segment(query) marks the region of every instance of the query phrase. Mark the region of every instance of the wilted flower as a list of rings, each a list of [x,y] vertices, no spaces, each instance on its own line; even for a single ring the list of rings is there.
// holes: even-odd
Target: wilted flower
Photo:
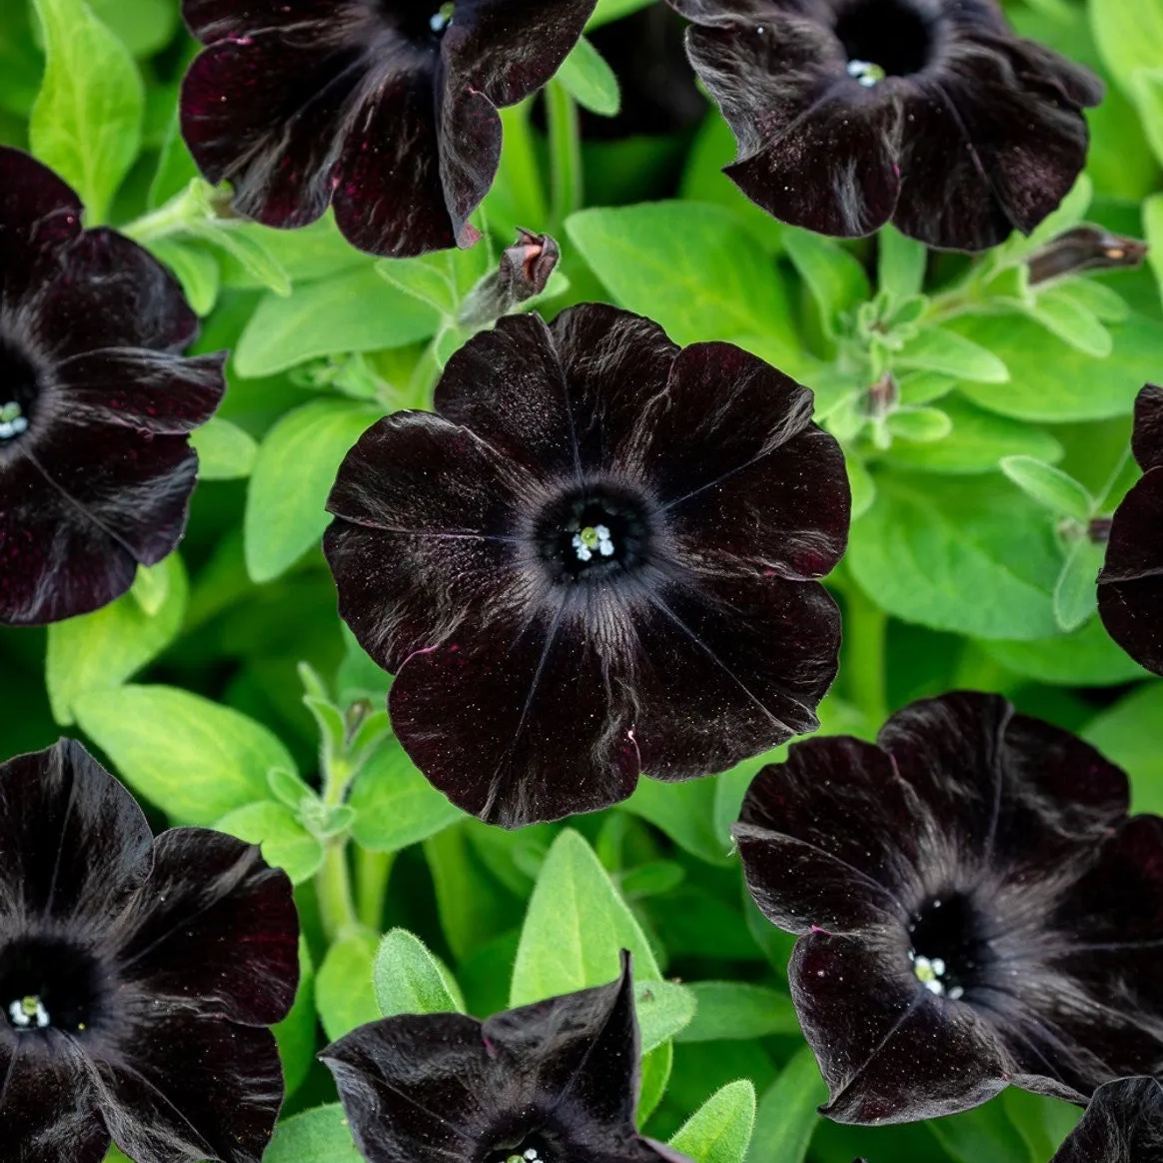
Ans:
[[[1104,1085],[1098,1089],[1082,1121],[1050,1163],[1160,1163],[1163,1159],[1163,1086],[1153,1077],[1139,1077],[1118,1080]]]
[[[839,621],[835,604],[817,580],[834,566],[845,548],[851,503],[842,455],[835,440],[811,423],[812,394],[755,357],[724,342],[676,348],[655,323],[613,308],[587,304],[562,313],[550,328],[538,316],[511,316],[475,338],[450,360],[436,394],[437,413],[398,413],[367,431],[342,465],[328,508],[337,518],[324,539],[345,620],[374,659],[397,676],[389,701],[397,736],[420,768],[453,802],[484,819],[511,827],[601,808],[630,796],[642,771],[670,781],[714,772],[819,725],[814,710],[836,673]]]
[[[452,1163],[688,1163],[681,1155],[638,1136],[634,1120],[639,1087],[639,1042],[628,956],[624,954],[622,977],[608,985],[566,995],[497,1015],[483,1022],[458,1013],[399,1016],[367,1024],[328,1047],[320,1056],[335,1076],[356,1143],[368,1163],[439,1159]]]
[[[295,994],[298,975],[297,920],[289,880],[263,863],[257,849],[214,831],[176,828],[154,839],[134,798],[75,742],[63,740],[49,750],[0,764],[0,1079],[0,1122],[4,1127],[4,1158],[29,1163],[99,1163],[112,1140],[137,1163],[209,1160],[258,1163],[273,1130],[284,1093],[274,1036],[265,1028],[286,1016]]]
[[[485,276],[467,296],[460,313],[460,323],[469,326],[485,326],[517,309],[522,304],[544,292],[560,258],[559,244],[550,235],[539,235],[518,227],[518,239],[502,253],[497,269]]]
[[[1084,167],[1089,137],[1081,109],[1101,100],[1102,84],[1088,72],[1042,46],[1013,35],[994,0],[712,0],[668,0],[695,24],[686,42],[692,63],[739,139],[740,155],[726,172],[752,200],[781,220],[834,236],[865,236],[891,221],[905,233],[935,247],[978,250],[1000,243],[1015,229],[1028,233],[1060,203]]]
[[[236,210],[270,226],[295,228],[317,220],[332,203],[340,230],[356,246],[377,254],[403,256],[475,242],[479,235],[467,221],[491,186],[499,162],[502,132],[497,108],[516,104],[545,85],[577,42],[597,0],[295,0],[261,0],[241,5],[231,0],[183,0],[183,12],[192,31],[208,48],[193,62],[184,82],[181,104],[182,132],[200,168],[212,180],[233,183]]]
[[[1136,459],[1145,472],[1143,478],[1133,487],[1115,513],[1109,534],[1105,564],[1099,579],[1099,611],[1110,636],[1140,664],[1158,674],[1163,674],[1163,388],[1149,384],[1139,395],[1136,405],[1132,447]]]
[[[751,785],[735,830],[752,896],[773,924],[800,935],[788,973],[799,1018],[831,1090],[825,1113],[841,1123],[902,1122],[948,1114],[980,1104],[1009,1084],[1083,1104],[1099,1085],[1119,1076],[1163,1071],[1163,981],[1158,962],[1163,935],[1163,820],[1152,816],[1127,817],[1129,787],[1124,773],[1075,736],[1019,714],[1001,697],[959,692],[913,705],[890,718],[875,745],[849,738],[819,739],[792,748],[787,764],[766,767]]]
[[[187,434],[210,417],[224,392],[221,355],[184,359],[180,354],[196,335],[197,321],[173,279],[145,250],[109,229],[81,230],[82,207],[75,194],[48,169],[19,151],[0,147],[0,623],[29,624],[60,620],[107,604],[131,587],[138,564],[153,565],[171,552],[182,536],[198,465]]]

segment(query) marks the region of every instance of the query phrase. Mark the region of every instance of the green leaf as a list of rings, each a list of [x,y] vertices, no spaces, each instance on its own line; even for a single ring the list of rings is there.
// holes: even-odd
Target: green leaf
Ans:
[[[123,42],[135,57],[143,58],[151,55],[167,45],[176,33],[180,20],[179,10],[168,0],[89,0],[92,10]]]
[[[756,1117],[756,1093],[751,1081],[741,1080],[726,1085],[710,1098],[673,1137],[670,1145],[697,1163],[743,1163],[750,1145]]]
[[[617,78],[612,69],[591,42],[583,35],[562,64],[556,78],[578,104],[598,115],[612,117],[617,115],[621,106],[621,94]]]
[[[238,374],[249,378],[273,375],[309,360],[331,354],[346,354],[400,347],[434,335],[440,322],[438,313],[387,282],[371,267],[363,267],[325,279],[296,286],[288,299],[272,294],[263,298],[239,338],[234,360]]]
[[[784,236],[784,244],[788,254],[810,291],[819,309],[825,333],[834,338],[840,318],[871,297],[871,288],[865,270],[857,258],[837,242],[804,230],[788,229]]]
[[[655,0],[598,0],[595,10],[587,25],[587,30],[591,30],[605,24],[622,18],[650,5]]]
[[[952,430],[947,438],[935,444],[920,445],[900,444],[893,447],[890,460],[894,466],[950,475],[977,474],[996,470],[1001,459],[1008,456],[1027,455],[1047,463],[1059,460],[1063,457],[1063,446],[1051,435],[1030,425],[984,410],[958,396],[943,400],[941,409],[952,422]]]
[[[928,252],[923,244],[904,235],[890,224],[882,229],[878,237],[878,283],[880,290],[888,292],[898,303],[918,294],[923,290]]]
[[[1097,318],[1106,323],[1117,323],[1124,322],[1130,317],[1131,309],[1125,298],[1109,285],[1096,278],[1084,277],[1058,283],[1054,288],[1057,295],[1067,298],[1084,307]]]
[[[457,984],[448,970],[415,935],[397,927],[386,934],[379,946],[373,966],[374,990],[380,1012],[385,1017],[407,1014],[424,1014],[465,1011],[464,1001]]]
[[[696,1011],[695,995],[686,987],[675,983],[654,981],[637,981],[635,985],[635,998],[637,1018],[640,1025],[642,1052],[647,1053],[680,1034],[691,1023]]]
[[[380,415],[376,410],[345,398],[319,398],[284,415],[265,437],[258,450],[249,485],[244,518],[244,539],[247,571],[254,582],[265,583],[281,575],[321,538],[331,519],[324,507],[341,463],[348,451]]]
[[[360,1026],[377,1020],[380,1016],[373,986],[373,968],[379,941],[369,933],[358,933],[342,937],[329,948],[317,975],[315,993],[316,1005],[326,1036],[333,1042]]]
[[[711,205],[671,201],[620,207],[588,209],[572,216],[565,225],[570,238],[620,305],[655,319],[675,342],[683,345],[706,340],[731,340],[747,346],[794,375],[796,362],[802,362],[801,346],[790,323],[792,316],[787,291],[776,268],[730,211]]]
[[[236,237],[243,237],[257,244],[276,261],[294,284],[313,282],[358,269],[366,271],[373,268],[374,259],[354,248],[339,231],[332,214],[328,212],[324,217],[305,227],[288,230],[274,229],[257,223],[235,220],[230,222],[231,233]],[[222,256],[222,280],[224,286],[246,289],[261,289],[268,285],[230,253]]]
[[[710,864],[723,865],[731,863],[730,840],[716,833],[713,812],[716,790],[714,780],[694,780],[683,783],[668,783],[642,778],[631,797],[620,805],[621,809],[632,812],[656,826],[690,854]]]
[[[1031,1163],[1024,1140],[1010,1121],[1000,1100],[996,1098],[987,1104],[967,1112],[931,1121],[927,1124],[950,1157],[958,1163],[979,1163],[987,1159],[992,1163]]]
[[[946,328],[930,327],[922,331],[892,357],[893,367],[904,369],[916,369],[946,374],[962,381],[993,384],[1005,383],[1011,378],[1005,362],[987,346],[976,343]]]
[[[180,283],[185,297],[196,314],[203,318],[209,315],[217,302],[220,286],[220,267],[214,256],[206,251],[167,238],[150,241],[147,247],[157,259],[167,266]]]
[[[1115,644],[1096,616],[1072,634],[1056,633],[1043,639],[1031,641],[984,641],[979,644],[990,657],[1015,673],[1043,683],[1067,686],[1113,686],[1144,677],[1146,672]]]
[[[351,832],[357,843],[371,851],[394,852],[427,839],[462,818],[463,813],[440,792],[429,783],[395,739],[384,742],[369,759],[355,781],[349,800],[356,813]]]
[[[232,221],[194,221],[188,228],[191,234],[224,251],[233,258],[263,287],[282,297],[291,296],[292,283],[287,271],[271,251],[257,235],[238,229],[239,224]]]
[[[688,987],[697,1004],[694,1020],[676,1037],[679,1043],[727,1040],[751,1040],[775,1034],[798,1035],[800,1027],[790,997],[786,994],[770,988],[740,982],[708,981],[693,983]]]
[[[112,199],[140,149],[144,108],[144,85],[132,56],[119,37],[97,18],[84,0],[33,0],[44,32],[46,63],[43,84],[31,114],[29,133],[33,153],[74,187],[85,204],[89,226],[105,222]]]
[[[232,480],[246,478],[252,472],[258,452],[258,445],[250,434],[230,422],[215,416],[191,435],[190,442],[199,455],[199,479],[206,481]]]
[[[165,604],[170,591],[174,571],[164,558],[163,561],[153,566],[138,565],[130,592],[142,611],[150,618],[156,617]]]
[[[1155,68],[1163,58],[1163,2],[1159,0],[1091,0],[1089,7],[1093,34],[1103,58],[1120,85],[1132,96],[1132,77],[1138,70]]]
[[[1099,358],[1105,358],[1113,351],[1113,338],[1110,332],[1098,319],[1093,312],[1068,292],[1052,287],[1036,296],[1028,311],[1032,318],[1066,343],[1084,353]]]
[[[1163,192],[1150,197],[1143,203],[1143,216],[1145,232],[1149,247],[1148,260],[1158,282],[1161,296],[1163,296]]]
[[[1050,336],[1035,322],[1018,315],[968,317],[953,324],[960,332],[1002,357],[1012,377],[1003,389],[966,383],[961,390],[981,407],[1026,421],[1056,424],[1097,420],[1128,415],[1143,384],[1159,374],[1159,352],[1163,347],[1163,324],[1135,313],[1124,324],[1111,327],[1114,349],[1106,359],[1096,359]]]
[[[240,713],[183,690],[166,686],[128,686],[90,693],[77,700],[73,709],[80,727],[108,754],[120,775],[139,794],[167,812],[177,822],[208,826],[229,812],[266,796],[267,772],[275,766],[294,770],[295,764],[283,744],[263,726]]]
[[[359,1163],[361,1157],[354,1144],[343,1108],[340,1104],[336,1103],[302,1112],[279,1123],[272,1141],[263,1158],[265,1163]]]
[[[1083,733],[1084,738],[1129,774],[1132,787],[1132,807],[1135,812],[1163,814],[1163,749],[1160,745],[1159,724],[1163,722],[1163,683],[1155,681],[1140,686],[1092,720]]]
[[[92,613],[49,625],[45,679],[55,721],[65,727],[73,722],[73,707],[77,700],[90,692],[115,689],[160,655],[177,637],[186,614],[188,591],[186,572],[176,552],[154,568],[168,578],[162,603],[152,615],[144,609],[133,592]]]
[[[264,858],[270,865],[283,869],[295,885],[307,881],[317,872],[323,861],[323,849],[319,840],[305,829],[292,810],[283,804],[268,800],[262,800],[228,812],[214,825],[217,830],[233,835],[247,842],[260,845]]]
[[[518,948],[511,989],[511,1005],[519,1006],[562,994],[605,984],[615,979],[620,971],[620,950],[632,952],[635,981],[661,981],[661,972],[646,937],[587,842],[577,833],[567,829],[557,837],[547,856],[532,895]]]
[[[811,1050],[805,1046],[792,1057],[770,1088],[763,1094],[758,1106],[752,1147],[747,1163],[801,1163],[805,1160],[812,1137],[821,1120],[817,1108],[827,1100],[828,1092]]]
[[[292,1094],[302,1085],[314,1064],[316,1047],[316,1017],[314,995],[314,969],[306,939],[300,936],[299,947],[300,979],[292,1009],[284,1019],[272,1028],[278,1044],[288,1095]]]
[[[1105,546],[1097,545],[1084,535],[1070,549],[1055,588],[1053,597],[1055,617],[1062,630],[1069,633],[1078,629],[1095,615],[1097,607],[1097,577],[1102,568],[1105,554]]]
[[[405,259],[384,259],[376,263],[375,268],[378,274],[395,287],[444,316],[455,318],[459,303],[459,296],[451,276],[451,269],[446,252]]]
[[[848,561],[860,586],[884,609],[905,621],[982,638],[1031,639],[1046,637],[1056,632],[1051,595],[1061,567],[1061,555],[1044,512],[1002,480],[984,480],[967,490],[957,479],[882,474],[877,477],[878,495],[871,509],[853,525]]]
[[[1089,522],[1097,503],[1085,487],[1062,470],[1027,456],[1010,456],[1001,461],[1002,470],[1024,493],[1049,512],[1085,523]]]
[[[1131,94],[1139,111],[1147,138],[1157,158],[1163,162],[1163,67],[1137,69],[1131,76],[1130,83]]]
[[[927,444],[935,443],[945,440],[953,430],[953,422],[945,410],[933,408],[906,408],[891,413],[888,417],[886,423],[888,430],[894,438],[914,443]]]

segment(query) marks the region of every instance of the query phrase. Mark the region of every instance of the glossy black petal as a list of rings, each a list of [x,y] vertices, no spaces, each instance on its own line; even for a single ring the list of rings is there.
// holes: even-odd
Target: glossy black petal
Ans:
[[[197,321],[172,277],[143,248],[107,229],[82,232],[77,197],[47,169],[19,151],[0,148],[0,453],[0,623],[35,624],[67,618],[103,606],[130,588],[138,565],[153,565],[173,550],[182,536],[198,464],[187,435],[212,415],[224,391],[221,355],[184,359],[180,353],[196,337]]]
[[[386,5],[373,0],[224,3],[220,0],[184,0],[183,11],[193,33],[207,46],[184,78],[181,106],[182,132],[202,171],[213,181],[230,180],[239,211],[271,226],[293,227],[312,222],[332,203],[340,229],[355,245],[374,253],[404,256],[475,242],[480,235],[466,222],[490,188],[499,162],[502,129],[497,109],[520,101],[545,85],[577,42],[597,0],[458,0],[449,19],[438,0],[406,0]]]
[[[1059,204],[1083,168],[1089,139],[1081,110],[1101,99],[1101,86],[1090,74],[1039,45],[1013,36],[992,0],[811,0],[668,0],[694,24],[688,34],[689,58],[737,136],[740,156],[726,171],[751,199],[778,218],[825,234],[863,236],[892,221],[907,234],[936,247],[980,251],[1003,240],[1015,229],[1028,233]]]
[[[890,718],[875,745],[844,738],[816,740],[793,747],[786,764],[765,768],[751,785],[735,830],[751,894],[772,923],[801,935],[789,973],[796,1008],[832,1093],[826,1113],[843,1122],[907,1122],[968,1109],[1010,1084],[1081,1103],[1110,1078],[1163,1069],[1163,992],[1155,966],[1163,939],[1163,822],[1153,817],[1128,818],[1127,777],[1076,736],[1017,714],[996,695],[955,694],[914,704]]]
[[[63,739],[55,748],[0,764],[0,1080],[0,1113],[6,1128],[5,1149],[22,1161],[99,1163],[112,1139],[139,1163],[212,1160],[258,1163],[273,1131],[284,1092],[276,1044],[267,1026],[287,1016],[298,981],[298,927],[289,880],[264,864],[257,850],[232,838],[199,829],[178,829],[153,840],[144,817],[131,795],[77,744]]]
[[[845,548],[851,500],[836,441],[811,423],[812,394],[761,361],[727,344],[698,344],[680,352],[654,323],[610,307],[587,305],[564,312],[549,328],[536,316],[507,317],[454,355],[436,392],[437,416],[405,413],[384,419],[361,439],[340,470],[328,507],[336,517],[324,544],[339,589],[340,612],[374,659],[397,674],[390,707],[398,738],[432,782],[466,811],[509,827],[601,808],[630,796],[642,770],[663,779],[686,779],[720,769],[817,726],[815,709],[835,674],[840,624],[836,606],[816,580],[832,569]]]
[[[470,1163],[533,1151],[546,1162],[568,1159],[573,1163],[683,1163],[681,1158],[640,1138],[633,1123],[639,1080],[639,1044],[628,958],[625,954],[622,977],[609,985],[559,997],[494,1016],[483,1023],[460,1014],[401,1016],[365,1025],[327,1048],[321,1056],[335,1077],[358,1147],[369,1163],[408,1163],[421,1158]]]
[[[1149,1077],[1134,1077],[1111,1082],[1098,1089],[1082,1121],[1054,1157],[1051,1163],[1159,1163],[1163,1158],[1163,1088],[1156,1079]]]
[[[1149,384],[1140,394],[1136,405],[1133,451],[1145,474],[1118,507],[1112,522],[1104,567],[1099,579],[1099,612],[1110,635],[1135,660],[1156,674],[1163,674],[1163,493],[1163,389]]]

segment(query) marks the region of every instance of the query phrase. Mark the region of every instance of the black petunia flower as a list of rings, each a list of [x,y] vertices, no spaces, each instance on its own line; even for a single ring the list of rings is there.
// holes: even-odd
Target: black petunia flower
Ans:
[[[612,308],[585,304],[565,312],[549,327],[536,316],[509,317],[472,340],[450,360],[436,394],[437,413],[398,413],[376,424],[347,456],[328,504],[336,519],[324,539],[344,618],[373,658],[397,676],[389,701],[396,733],[418,766],[455,803],[481,818],[511,827],[606,807],[631,795],[641,771],[672,781],[717,771],[819,725],[814,710],[836,673],[839,626],[837,607],[817,580],[834,566],[845,548],[851,498],[837,442],[811,422],[812,394],[763,362],[728,343],[697,344],[680,351],[653,322]]]
[[[1163,1163],[1163,1086],[1152,1076],[1116,1080],[1099,1088],[1080,1124],[1050,1163]]]
[[[283,1097],[283,1081],[274,1038],[265,1027],[285,1017],[296,993],[298,924],[288,879],[262,862],[257,849],[212,831],[182,827],[152,838],[146,819],[130,794],[76,742],[63,740],[49,750],[0,764],[0,1113],[5,1159],[28,1163],[99,1163],[112,1140],[138,1163],[208,1160],[257,1163],[271,1136]]]
[[[173,279],[145,250],[109,229],[81,230],[82,207],[75,194],[48,169],[19,151],[0,147],[0,623],[35,625],[95,610],[127,591],[139,564],[153,565],[172,551],[183,533],[198,464],[187,435],[212,415],[224,391],[221,356],[180,357],[197,332],[197,321]]]
[[[498,166],[502,133],[498,108],[516,104],[546,84],[578,40],[597,0],[249,0],[183,0],[184,15],[195,36],[209,47],[193,63],[183,85],[181,109],[183,135],[202,171],[213,181],[230,180],[238,211],[273,227],[297,227],[313,222],[333,203],[339,228],[354,245],[377,254],[403,256],[475,242],[479,235],[467,221],[490,188]]]
[[[1099,578],[1099,612],[1110,635],[1132,658],[1151,671],[1163,675],[1163,387],[1149,385],[1138,395],[1132,449],[1145,474],[1116,510],[1110,530],[1105,563]]]
[[[764,768],[751,786],[735,830],[752,896],[773,924],[800,935],[788,973],[799,1018],[831,1090],[825,1113],[841,1123],[903,1122],[949,1114],[980,1104],[1009,1084],[1083,1104],[1099,1085],[1121,1075],[1163,1072],[1163,819],[1145,816],[1129,819],[1126,775],[1081,740],[1048,724],[1019,715],[1001,697],[961,692],[915,704],[890,718],[875,745],[848,738],[818,739],[792,748],[787,764]]]
[[[404,1163],[439,1159],[448,1163],[688,1163],[682,1155],[638,1135],[634,1121],[639,1085],[640,1048],[628,956],[624,954],[622,976],[611,984],[558,997],[503,1013],[482,1022],[458,1013],[399,1016],[367,1024],[331,1045],[320,1056],[333,1074],[358,1147],[368,1163]]]
[[[1013,35],[994,0],[668,0],[695,24],[686,41],[692,64],[720,106],[739,142],[740,156],[726,171],[748,197],[779,219],[822,233],[841,236],[865,236],[891,221],[903,232],[934,247],[980,251],[1004,240],[1015,229],[1028,233],[1060,203],[1084,167],[1089,137],[1081,109],[1101,101],[1102,84],[1088,72],[1036,43]]]

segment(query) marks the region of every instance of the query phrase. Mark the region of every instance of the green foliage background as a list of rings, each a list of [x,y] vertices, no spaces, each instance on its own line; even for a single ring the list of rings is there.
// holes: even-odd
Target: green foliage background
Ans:
[[[1080,732],[1131,772],[1137,810],[1163,811],[1163,691],[1109,641],[1095,615],[1094,579],[1102,554],[1083,534],[1091,518],[1109,514],[1138,474],[1127,456],[1132,401],[1144,381],[1163,378],[1163,0],[1028,0],[1008,5],[1016,27],[1102,73],[1110,96],[1090,117],[1094,143],[1086,174],[1053,221],[977,260],[931,255],[889,229],[878,243],[841,244],[776,224],[737,193],[719,169],[734,155],[730,134],[715,110],[690,134],[609,142],[549,143],[528,106],[506,111],[502,172],[481,216],[490,238],[473,251],[383,262],[351,250],[329,221],[289,234],[219,216],[222,196],[200,182],[174,128],[178,81],[195,47],[179,24],[178,0],[5,0],[0,11],[0,141],[29,149],[78,187],[93,223],[115,223],[173,268],[205,323],[198,350],[233,350],[221,415],[197,435],[203,473],[182,553],[141,575],[132,593],[100,612],[40,631],[0,631],[0,759],[77,732],[104,755],[156,819],[216,826],[256,842],[295,879],[305,931],[301,999],[279,1031],[291,1096],[268,1160],[295,1163],[356,1158],[327,1075],[312,1059],[323,1042],[381,1014],[467,1007],[475,1015],[612,979],[620,947],[635,951],[646,1055],[641,1113],[646,1129],[703,1163],[879,1163],[1046,1163],[1078,1112],[1016,1091],[964,1116],[905,1128],[840,1128],[817,1118],[824,1086],[797,1029],[784,974],[791,941],[763,921],[746,897],[727,833],[750,777],[774,752],[715,779],[670,787],[646,781],[626,805],[594,816],[508,835],[463,817],[426,783],[391,737],[383,703],[388,681],[342,630],[318,541],[328,521],[322,505],[343,454],[380,414],[427,404],[442,361],[468,337],[458,307],[519,224],[558,236],[564,259],[539,308],[549,316],[574,301],[606,300],[657,319],[677,342],[732,340],[816,388],[819,417],[845,445],[857,508],[849,556],[830,582],[846,609],[841,678],[823,706],[824,730],[871,737],[890,710],[918,697],[964,686],[1005,692],[1023,709]],[[1147,267],[1030,287],[1026,259],[1050,238],[1082,220],[1160,244]],[[618,79],[586,41],[551,85],[548,124],[568,126],[576,101],[604,116],[618,112]],[[600,0],[595,24],[644,6],[642,0]],[[876,401],[867,389],[892,372],[900,397]]]

